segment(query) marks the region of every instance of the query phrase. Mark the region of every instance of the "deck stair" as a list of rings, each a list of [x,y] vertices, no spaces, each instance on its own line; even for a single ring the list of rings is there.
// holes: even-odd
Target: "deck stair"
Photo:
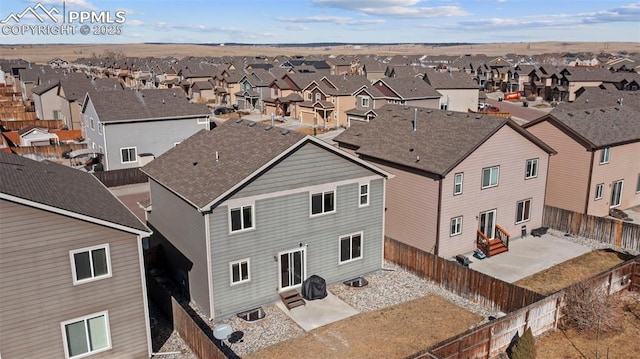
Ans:
[[[508,248],[501,240],[497,239],[491,239],[487,242],[489,242],[489,252],[488,257],[491,257],[498,254],[508,251]]]
[[[300,294],[297,290],[289,290],[279,294],[282,301],[288,310],[304,305],[306,305],[306,303]]]

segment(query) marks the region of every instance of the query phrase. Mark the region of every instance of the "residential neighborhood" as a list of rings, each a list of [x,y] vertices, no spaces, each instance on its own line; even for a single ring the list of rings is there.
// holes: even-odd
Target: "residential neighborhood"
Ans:
[[[547,350],[543,338],[558,332],[571,305],[570,291],[580,285],[600,288],[599,297],[639,299],[640,285],[640,58],[637,53],[601,52],[485,55],[481,52],[463,55],[334,53],[329,46],[326,54],[207,56],[130,56],[112,52],[90,56],[54,57],[44,63],[15,58],[0,60],[0,358],[219,358],[308,357],[496,358],[505,355],[527,331],[536,338],[538,350]],[[550,291],[525,284],[535,275],[546,276],[549,286],[570,276],[573,281]],[[414,344],[404,346],[398,338],[376,336],[395,322]],[[570,271],[560,265],[590,265],[596,254],[616,258],[605,266]],[[624,312],[639,318],[640,306]]]

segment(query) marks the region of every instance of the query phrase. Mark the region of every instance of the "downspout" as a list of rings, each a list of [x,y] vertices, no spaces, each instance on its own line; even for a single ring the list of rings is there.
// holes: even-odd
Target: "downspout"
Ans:
[[[145,317],[145,322],[147,343],[147,347],[148,355],[151,356],[152,354],[152,341],[151,334],[149,310],[147,289],[146,282],[146,274],[144,262],[143,248],[142,243],[143,239],[139,234],[136,239],[137,243],[138,255],[138,259],[140,268],[141,284],[142,288],[143,304],[143,309]]]
[[[595,153],[595,149],[591,151],[591,155],[589,171],[587,186],[585,205],[584,213],[588,215],[589,202],[591,186],[592,179],[593,173],[593,169]]]
[[[203,213],[205,222],[205,241],[207,261],[208,292],[209,298],[209,319],[213,321],[214,315],[214,306],[212,274],[211,244],[210,223],[210,216],[211,212],[209,211]]]
[[[443,178],[441,178],[437,181],[439,182],[438,187],[439,185],[438,194],[438,198],[437,217],[436,222],[437,220],[436,231],[436,242],[434,248],[434,255],[439,256],[439,244],[440,240],[441,214],[442,194]]]

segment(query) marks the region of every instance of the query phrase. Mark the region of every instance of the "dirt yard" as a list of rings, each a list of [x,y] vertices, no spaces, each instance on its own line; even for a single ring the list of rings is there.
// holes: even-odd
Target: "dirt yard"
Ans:
[[[441,341],[463,332],[481,321],[482,317],[467,311],[435,295],[431,295],[399,305],[376,311],[362,313],[353,317],[315,329],[300,336],[246,356],[244,358],[306,358],[310,359],[345,358],[402,358],[427,348]]]
[[[526,288],[545,295],[549,295],[569,286],[591,277],[615,266],[633,257],[610,250],[597,250],[583,255],[564,262],[528,277],[521,279],[513,284]]]
[[[559,52],[581,52],[586,51],[595,52],[606,51],[610,52],[623,51],[631,53],[640,52],[640,42],[515,42],[511,43],[475,44],[448,46],[418,45],[411,44],[393,45],[382,44],[357,46],[347,45],[324,47],[284,47],[260,45],[250,46],[216,46],[185,44],[95,44],[87,45],[83,44],[33,45],[0,45],[1,58],[20,58],[34,62],[43,63],[57,57],[69,60],[84,57],[90,57],[94,54],[100,56],[106,51],[114,51],[121,52],[126,56],[135,56],[144,57],[148,56],[161,57],[173,56],[179,58],[190,56],[230,56],[263,55],[267,56],[299,54],[303,55],[316,54],[367,54],[390,55],[400,54],[415,55],[444,55],[485,54],[489,56],[503,55],[509,53],[514,53],[525,55]]]
[[[618,309],[622,314],[622,320],[620,320],[620,331],[614,334],[598,337],[592,337],[579,334],[575,330],[555,331],[545,335],[537,339],[537,358],[544,358],[574,359],[609,358],[613,359],[622,358],[636,358],[640,352],[640,309],[640,292],[624,292],[618,294]]]

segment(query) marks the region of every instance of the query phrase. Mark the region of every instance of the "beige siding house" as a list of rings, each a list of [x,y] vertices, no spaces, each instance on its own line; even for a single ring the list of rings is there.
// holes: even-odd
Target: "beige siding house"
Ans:
[[[630,107],[616,107],[585,108],[562,107],[524,126],[532,133],[557,150],[558,154],[552,158],[549,167],[549,176],[545,204],[576,212],[599,216],[607,216],[612,208],[626,209],[640,204],[640,110]]]
[[[445,257],[450,257],[480,248],[492,254],[508,248],[508,238],[519,238],[523,230],[529,231],[541,226],[548,161],[554,150],[510,120],[488,116],[476,116],[465,113],[413,108],[395,105],[388,105],[376,110],[378,117],[369,123],[353,122],[352,127],[333,139],[342,147],[353,151],[362,158],[372,162],[396,176],[387,182],[387,202],[385,235],[423,250]]]
[[[141,239],[149,235],[149,230],[93,176],[61,165],[36,162],[16,155],[0,153],[0,274],[0,355],[4,358],[72,358],[90,356],[94,358],[147,358],[152,354]]]
[[[440,72],[432,70],[428,70],[424,76],[424,80],[443,96],[440,99],[440,109],[461,112],[476,111],[478,107],[479,92],[479,88],[476,82],[467,74],[463,72]]]

